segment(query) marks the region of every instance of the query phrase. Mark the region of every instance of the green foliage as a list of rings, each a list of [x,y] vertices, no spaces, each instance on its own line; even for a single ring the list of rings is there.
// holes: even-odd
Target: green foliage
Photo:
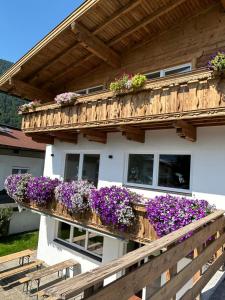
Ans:
[[[137,75],[133,76],[131,80],[132,84],[132,88],[135,89],[141,88],[146,83],[147,79],[145,75],[139,74],[135,74]]]
[[[13,211],[11,208],[0,208],[0,236],[4,236],[7,235],[8,231],[8,227],[10,219],[12,215]]]
[[[21,127],[21,116],[18,115],[18,107],[28,102],[26,101],[0,92],[0,124],[3,124],[19,128]],[[12,64],[13,63],[3,60],[0,59],[0,75],[4,73]]]
[[[209,67],[215,71],[220,72],[224,72],[225,68],[225,53],[223,52],[218,52],[217,54],[213,56],[211,60],[209,62]]]
[[[28,249],[32,250],[37,248],[38,240],[38,230],[34,232],[24,233],[20,234],[12,235],[6,237],[2,237],[0,240],[0,256],[2,256],[10,254]]]
[[[115,79],[115,81],[110,84],[110,91],[114,92],[115,93],[125,92],[129,90],[135,90],[140,88],[144,86],[147,80],[146,76],[145,75],[137,74],[133,76],[127,74],[123,74],[120,78]]]

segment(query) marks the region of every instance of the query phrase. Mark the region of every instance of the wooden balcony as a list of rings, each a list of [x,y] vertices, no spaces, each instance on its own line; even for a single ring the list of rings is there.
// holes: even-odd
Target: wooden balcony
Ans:
[[[189,73],[175,75],[168,77],[149,81],[144,88],[138,91],[115,95],[109,91],[105,91],[94,95],[80,96],[74,104],[70,105],[47,104],[36,108],[36,110],[23,113],[23,118],[22,127],[23,131],[37,139],[41,137],[52,142],[54,138],[65,139],[75,141],[74,136],[80,132],[85,134],[89,140],[93,140],[105,143],[107,138],[107,132],[120,131],[129,139],[135,140],[139,142],[144,142],[144,131],[146,130],[175,128],[179,136],[194,141],[196,140],[196,127],[203,126],[212,126],[225,124],[225,104],[224,100],[225,86],[225,80],[221,77],[215,77],[212,71],[204,69],[200,69]],[[65,130],[68,136],[64,136]]]

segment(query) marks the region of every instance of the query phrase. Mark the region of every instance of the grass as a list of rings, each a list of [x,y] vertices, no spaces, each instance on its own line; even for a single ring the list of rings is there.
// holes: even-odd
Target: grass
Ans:
[[[32,250],[37,248],[38,240],[38,231],[34,231],[34,232],[23,233],[0,238],[0,256],[2,256],[10,254],[27,249],[32,249]]]

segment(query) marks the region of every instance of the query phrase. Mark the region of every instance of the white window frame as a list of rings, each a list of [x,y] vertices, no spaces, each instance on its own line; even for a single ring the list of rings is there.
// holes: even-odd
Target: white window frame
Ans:
[[[91,89],[96,88],[100,88],[101,86],[102,90],[101,91],[103,91],[104,89],[104,85],[97,85],[99,86],[94,86],[83,89],[81,89],[77,91],[74,91],[79,94],[81,92],[85,92],[84,96],[85,95],[95,93],[100,92],[100,91],[92,92],[90,92]]]
[[[13,170],[16,169],[23,170],[27,170],[26,174],[27,173],[29,173],[30,172],[30,168],[28,167],[18,167],[20,166],[16,167],[18,166],[13,166],[12,169],[12,173],[13,175]],[[18,174],[22,174],[20,171]]]
[[[105,235],[101,234],[100,233],[90,229],[88,229],[78,225],[73,225],[67,222],[61,221],[62,220],[57,220],[56,227],[56,241],[58,240],[62,242],[89,254],[93,256],[95,256],[100,259],[103,259],[103,252],[101,256],[96,253],[88,250],[88,239],[89,233],[94,233],[98,235],[103,237],[103,242],[102,249],[104,246],[105,238],[104,240]],[[75,243],[73,243],[73,240],[74,228],[80,229],[83,231],[85,231],[85,246],[83,247]],[[59,222],[68,224],[70,227],[70,234],[69,241],[62,239],[58,237],[59,229]]]
[[[160,77],[157,77],[159,78],[166,77],[165,73],[169,71],[175,70],[178,69],[185,67],[190,67],[190,72],[192,69],[192,64],[190,63],[186,63],[184,64],[178,65],[168,68],[160,70],[158,70],[151,72],[146,73],[143,75],[151,75],[155,73],[160,73]],[[157,78],[153,78],[155,79],[151,79],[153,80],[157,79]],[[178,74],[182,74],[184,73],[180,73]],[[177,74],[172,74],[175,75]],[[169,74],[168,76],[170,76]]]
[[[63,157],[64,155],[63,161],[61,175],[62,173],[62,179],[64,180],[65,173],[66,161],[66,155],[69,154],[75,154],[79,155],[79,159],[78,174],[78,180],[80,180],[82,179],[83,163],[84,159],[84,155],[88,155],[91,154],[95,155],[99,155],[99,169],[100,171],[101,159],[101,155],[100,151],[65,151]]]
[[[135,188],[135,187],[139,188],[156,190],[157,191],[170,192],[187,193],[191,193],[192,191],[193,165],[193,154],[189,152],[182,152],[172,151],[152,152],[146,153],[146,151],[144,152],[137,152],[133,153],[133,152],[126,153],[125,158],[124,169],[123,184],[127,186]],[[160,155],[189,155],[191,159],[190,162],[190,172],[189,189],[185,189],[166,187],[160,186],[158,185],[159,167],[159,159]],[[153,170],[153,183],[152,185],[142,184],[132,183],[127,181],[129,159],[129,157],[130,153],[131,154],[137,154],[135,155],[143,154],[148,155],[146,154],[153,155],[154,155]]]

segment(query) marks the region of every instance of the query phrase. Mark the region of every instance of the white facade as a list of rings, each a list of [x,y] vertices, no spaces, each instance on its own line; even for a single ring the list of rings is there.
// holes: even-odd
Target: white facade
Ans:
[[[224,181],[225,159],[225,126],[218,126],[216,127],[206,127],[197,129],[197,141],[193,143],[186,140],[182,139],[176,135],[175,130],[162,130],[146,131],[146,140],[144,144],[126,140],[120,133],[116,133],[108,134],[108,140],[106,145],[93,142],[89,142],[80,135],[77,145],[59,142],[52,146],[47,146],[44,174],[52,177],[63,178],[65,163],[65,157],[66,153],[87,153],[100,154],[99,179],[98,187],[114,185],[122,185],[125,181],[125,173],[127,157],[128,153],[159,154],[191,154],[191,162],[190,191],[189,195],[195,198],[208,200],[210,203],[214,204],[219,208],[225,209],[225,188]],[[137,192],[142,194],[147,197],[152,197],[156,195],[169,192],[168,190],[162,191],[152,189],[132,188]],[[114,156],[109,159],[109,155]]]
[[[225,159],[225,126],[220,127],[206,127],[197,129],[197,141],[193,143],[186,140],[182,139],[176,135],[175,130],[162,130],[146,131],[145,143],[143,144],[127,140],[119,133],[112,133],[108,134],[107,144],[102,144],[88,141],[80,135],[78,141],[77,145],[56,141],[54,145],[47,146],[44,175],[54,178],[63,179],[65,166],[66,153],[79,153],[81,162],[84,154],[100,154],[99,175],[98,187],[117,185],[122,185],[126,182],[128,154],[170,154],[186,154],[191,155],[190,189],[183,194],[187,196],[191,196],[195,198],[208,200],[211,204],[215,204],[217,208],[225,209],[225,188],[224,181]],[[81,273],[92,269],[101,264],[86,257],[75,251],[55,243],[57,221],[50,217],[42,216],[41,221],[38,251],[38,258],[45,260],[47,263],[52,264],[69,258],[73,258],[81,263]],[[126,252],[126,244],[121,240],[107,237],[104,244],[103,259],[103,263],[109,261],[122,255]],[[164,190],[130,187],[135,191],[144,195],[145,197],[150,198],[163,193],[169,193],[169,190]],[[143,293],[143,300],[149,291],[145,290]],[[182,289],[177,296],[178,300],[184,289]],[[177,194],[182,195],[181,191]],[[187,286],[192,284],[190,281]]]
[[[30,173],[34,176],[41,176],[43,173],[44,163],[44,159],[39,158],[25,157],[18,156],[4,155],[0,155],[0,190],[4,189],[4,182],[7,176],[11,175],[12,173],[12,169],[17,167],[22,168],[28,169]]]

